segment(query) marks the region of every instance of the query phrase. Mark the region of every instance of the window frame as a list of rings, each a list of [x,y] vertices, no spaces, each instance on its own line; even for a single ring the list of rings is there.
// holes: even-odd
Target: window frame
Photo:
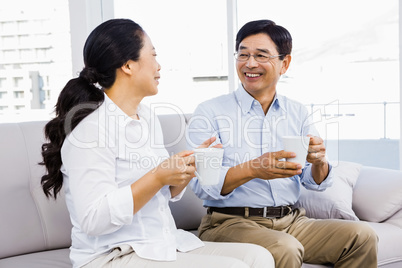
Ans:
[[[69,0],[71,37],[72,59],[72,71],[73,75],[77,75],[83,66],[82,55],[82,48],[89,33],[100,23],[109,19],[114,18],[114,0]],[[228,54],[228,73],[229,87],[230,91],[236,88],[238,81],[237,75],[235,69],[235,64],[233,56],[235,35],[238,29],[237,22],[237,0],[226,0],[227,12]],[[399,81],[400,85],[399,90],[399,101],[402,105],[402,61],[399,59]],[[401,138],[402,132],[402,124],[400,124],[399,150],[400,168],[402,171],[402,142]],[[402,21],[400,18],[399,23],[399,46],[400,56],[402,53]],[[399,17],[402,18],[402,4],[399,4]],[[400,117],[402,120],[402,110],[400,107]]]

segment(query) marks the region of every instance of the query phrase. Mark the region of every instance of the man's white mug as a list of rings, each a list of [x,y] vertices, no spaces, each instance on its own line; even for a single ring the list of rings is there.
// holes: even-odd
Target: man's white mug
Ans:
[[[222,163],[223,155],[223,149],[219,148],[198,148],[194,150],[195,161],[196,169],[195,173],[201,185],[214,185],[218,184],[219,180],[220,171]]]
[[[297,156],[293,158],[286,158],[286,161],[291,162],[295,162],[301,164],[303,169],[305,167],[306,157],[307,157],[310,138],[311,137],[305,136],[283,136],[282,139],[284,150],[288,152],[294,152]]]

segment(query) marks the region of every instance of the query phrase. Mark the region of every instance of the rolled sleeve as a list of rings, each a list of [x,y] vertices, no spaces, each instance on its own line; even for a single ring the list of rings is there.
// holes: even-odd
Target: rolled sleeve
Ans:
[[[222,188],[225,180],[226,175],[230,167],[226,166],[222,166],[221,168],[220,175],[220,179],[218,184],[214,185],[201,185],[196,177],[192,179],[191,183],[190,181],[190,186],[194,192],[200,199],[205,200],[222,200],[227,199],[232,195],[234,191],[226,195],[221,195]]]
[[[218,134],[216,122],[213,121],[214,116],[212,111],[202,104],[197,107],[186,129],[187,137],[187,149],[193,149],[207,139],[212,137],[216,137],[214,144],[222,143]],[[221,196],[221,192],[225,179],[227,173],[230,167],[226,166],[222,166],[221,169],[219,183],[216,185],[200,185],[200,184],[195,176],[190,183],[190,186],[194,192],[200,199],[205,200],[218,200],[227,199],[230,195]]]
[[[306,189],[318,191],[323,191],[329,187],[332,186],[333,180],[333,176],[332,165],[328,162],[329,168],[329,173],[325,179],[321,184],[317,184],[314,179],[312,175],[311,169],[312,165],[310,163],[305,169],[301,177],[301,182],[302,184]]]
[[[107,199],[110,213],[111,223],[115,225],[124,225],[132,223],[134,207],[131,188],[130,185],[123,187],[118,189],[107,195]]]
[[[114,147],[102,146],[103,141],[98,139],[98,135],[102,137],[98,132],[103,133],[104,129],[91,122],[87,123],[83,122],[80,128],[75,128],[74,137],[70,135],[63,144],[62,153],[62,159],[65,171],[65,182],[71,209],[75,219],[81,230],[89,235],[94,236],[109,234],[117,230],[127,223],[131,223],[133,215],[133,200],[130,186],[126,186],[120,187],[116,181],[116,151]],[[89,146],[93,144],[85,141],[96,141],[97,146]],[[78,139],[81,143],[77,144]],[[72,138],[74,142],[70,142]]]
[[[185,187],[179,194],[172,198],[172,197],[168,200],[171,202],[176,202],[180,200],[181,200],[181,199],[183,196],[185,192],[187,187]],[[170,195],[170,191],[169,189],[169,193]]]

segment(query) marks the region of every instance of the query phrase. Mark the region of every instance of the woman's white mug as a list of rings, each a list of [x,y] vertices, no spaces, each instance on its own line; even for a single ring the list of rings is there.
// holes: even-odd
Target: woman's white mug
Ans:
[[[195,173],[201,185],[215,185],[219,183],[219,179],[220,171],[222,163],[223,155],[223,148],[194,148],[194,153],[196,169]]]

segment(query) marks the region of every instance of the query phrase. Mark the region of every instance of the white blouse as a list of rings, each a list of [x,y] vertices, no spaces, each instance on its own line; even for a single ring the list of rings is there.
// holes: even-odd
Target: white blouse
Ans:
[[[105,95],[105,101],[98,109],[83,119],[65,140],[61,152],[63,165],[60,170],[63,174],[65,195],[72,225],[72,243],[70,257],[74,267],[80,267],[101,255],[122,244],[127,244],[131,246],[138,256],[152,260],[171,261],[176,259],[176,250],[184,252],[198,248],[204,245],[196,236],[188,232],[177,229],[168,204],[169,200],[176,201],[182,197],[184,191],[172,199],[169,186],[165,186],[141,209],[136,214],[132,214],[134,205],[130,185],[150,171],[169,156],[163,144],[162,130],[158,119],[147,106],[141,105],[139,111],[139,120],[134,120],[128,116]],[[66,120],[68,126],[69,116]]]

